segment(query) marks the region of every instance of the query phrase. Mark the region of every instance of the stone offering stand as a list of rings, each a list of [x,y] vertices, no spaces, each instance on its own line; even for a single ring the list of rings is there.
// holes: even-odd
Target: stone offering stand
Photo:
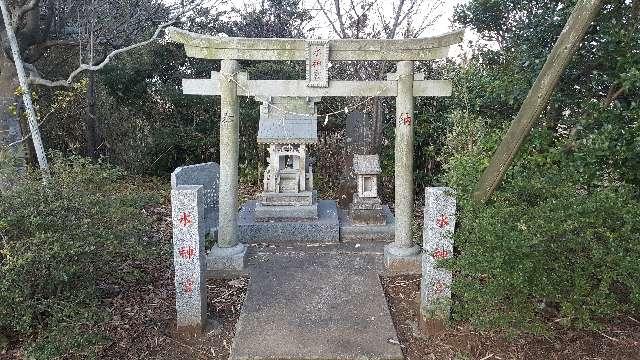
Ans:
[[[170,27],[167,31],[172,41],[183,44],[189,57],[221,60],[221,70],[207,79],[183,79],[184,94],[217,96],[221,97],[220,142],[220,165],[204,164],[177,169],[172,178],[172,187],[178,326],[187,329],[203,329],[206,319],[203,279],[207,276],[249,275],[251,279],[231,351],[230,359],[403,359],[378,278],[381,273],[423,273],[421,311],[426,321],[447,322],[452,274],[440,269],[436,260],[452,256],[455,203],[450,191],[438,188],[428,189],[426,194],[424,251],[414,243],[411,227],[414,201],[413,162],[414,96],[450,96],[452,86],[449,80],[425,80],[423,74],[414,72],[414,62],[447,57],[449,47],[462,41],[463,31],[422,39],[351,40],[255,39],[206,36]],[[380,170],[378,155],[354,155],[354,169],[358,182],[358,191],[349,209],[338,209],[335,200],[320,200],[313,188],[313,165],[308,156],[308,148],[317,142],[317,113],[315,104],[324,96],[396,97],[395,150],[395,195],[394,214],[377,197],[377,180]],[[263,192],[256,198],[238,207],[239,96],[250,96],[261,102],[258,141],[269,147]],[[354,61],[397,61],[397,71],[378,81],[346,81],[329,79],[328,70],[331,61]],[[282,61],[306,61],[307,71],[305,80],[251,80],[239,67],[239,60]],[[204,234],[215,237],[215,244],[205,256]],[[199,230],[185,230],[184,213],[190,213],[190,225],[197,224]],[[195,281],[185,288],[184,276],[200,271]],[[186,235],[189,239],[188,262],[183,258]],[[216,194],[217,204],[212,205],[202,196]],[[188,208],[186,198],[195,200]]]

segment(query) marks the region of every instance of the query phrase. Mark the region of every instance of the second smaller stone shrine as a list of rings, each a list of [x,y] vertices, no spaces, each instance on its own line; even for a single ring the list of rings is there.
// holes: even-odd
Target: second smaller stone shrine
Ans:
[[[354,194],[353,201],[350,206],[350,213],[351,219],[354,225],[384,225],[386,220],[383,207],[377,193],[377,180],[378,176],[381,172],[378,155],[354,155],[353,164],[353,169],[357,179],[357,186],[358,192]]]
[[[357,179],[357,192],[354,196],[348,210],[340,210],[340,235],[341,241],[353,242],[364,241],[371,241],[390,242],[394,240],[395,219],[388,206],[382,204],[381,200],[378,196],[378,180],[381,170],[378,155],[354,155],[353,162],[353,170]]]

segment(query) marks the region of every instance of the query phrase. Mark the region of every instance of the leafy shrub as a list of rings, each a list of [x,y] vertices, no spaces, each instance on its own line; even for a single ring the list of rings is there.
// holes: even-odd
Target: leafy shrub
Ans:
[[[598,326],[598,320],[620,312],[640,310],[640,204],[638,188],[629,170],[638,156],[633,141],[640,134],[637,124],[629,126],[623,131],[614,131],[610,124],[627,121],[621,114],[633,114],[634,108],[622,112],[618,109],[596,110],[590,115],[578,120],[577,128],[590,130],[564,133],[543,128],[534,130],[504,181],[490,202],[483,206],[474,204],[469,198],[478,177],[487,163],[503,130],[487,129],[482,119],[456,114],[456,129],[452,130],[448,139],[451,153],[446,177],[450,185],[458,190],[461,212],[455,240],[458,254],[451,266],[457,275],[453,290],[458,297],[455,307],[455,316],[459,319],[469,319],[476,325],[541,331],[546,329],[545,317],[562,319],[561,323],[582,327]],[[475,133],[484,133],[481,138],[473,139]]]
[[[27,340],[29,344],[28,356],[35,358],[51,358],[70,353],[89,357],[92,348],[104,341],[91,328],[103,320],[105,315],[98,306],[102,291],[130,277],[131,270],[124,265],[128,260],[142,259],[145,255],[139,238],[148,225],[141,208],[146,204],[158,201],[155,195],[127,182],[126,174],[117,168],[100,164],[93,164],[82,158],[63,159],[57,156],[52,165],[53,179],[45,186],[34,174],[26,175],[14,186],[0,194],[0,293],[0,332]]]

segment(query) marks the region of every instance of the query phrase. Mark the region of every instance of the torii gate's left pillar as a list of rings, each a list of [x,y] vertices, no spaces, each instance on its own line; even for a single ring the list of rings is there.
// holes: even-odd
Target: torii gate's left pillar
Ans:
[[[238,175],[239,153],[239,111],[238,88],[236,80],[239,69],[239,65],[237,60],[222,59],[221,64],[221,79],[220,84],[221,106],[220,133],[220,165],[218,242],[209,252],[208,266],[209,270],[241,270],[244,266],[244,257],[246,250],[246,246],[239,243],[238,218]]]

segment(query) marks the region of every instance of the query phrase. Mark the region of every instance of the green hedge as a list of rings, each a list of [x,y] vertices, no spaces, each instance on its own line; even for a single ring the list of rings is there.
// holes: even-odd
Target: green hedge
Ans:
[[[139,273],[125,266],[125,262],[148,257],[140,240],[144,231],[148,230],[148,222],[141,210],[144,205],[158,202],[159,198],[151,192],[130,183],[125,173],[114,167],[92,163],[80,158],[60,159],[54,159],[52,167],[53,179],[46,186],[35,176],[29,175],[16,180],[16,185],[0,195],[0,334],[27,342],[28,356],[35,358],[51,358],[69,353],[88,357],[104,339],[93,329],[106,318],[99,305],[103,290],[140,277]]]
[[[588,130],[569,139],[543,128],[534,130],[494,197],[484,206],[474,204],[469,198],[478,177],[487,163],[503,130],[486,130],[485,121],[456,114],[456,127],[449,133],[450,158],[446,166],[448,183],[459,191],[461,212],[455,238],[457,259],[448,265],[455,271],[454,291],[456,295],[454,313],[457,319],[471,320],[474,325],[540,331],[547,329],[548,320],[579,327],[597,327],[600,319],[620,313],[640,310],[640,201],[638,187],[628,174],[630,165],[623,160],[633,156],[633,146],[626,147],[627,151],[613,151],[609,149],[623,149],[628,139],[615,132],[601,130],[610,129],[618,110],[606,110],[580,122]],[[639,138],[637,126],[626,133],[627,138]],[[585,125],[597,118],[601,125],[589,128]]]

